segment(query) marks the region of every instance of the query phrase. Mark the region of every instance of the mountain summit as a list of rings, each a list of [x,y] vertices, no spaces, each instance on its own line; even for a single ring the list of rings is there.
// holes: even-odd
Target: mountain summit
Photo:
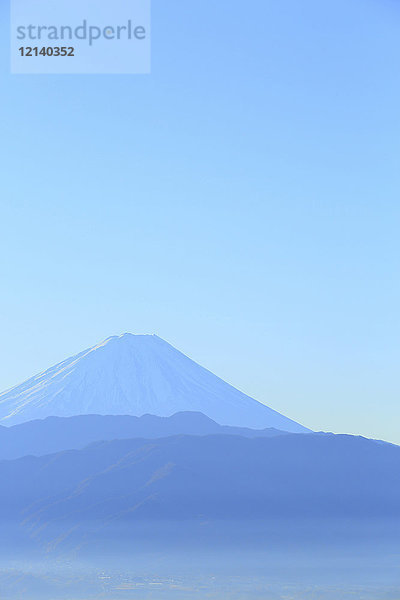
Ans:
[[[305,432],[307,429],[239,391],[193,361],[156,335],[127,335],[115,336],[64,361],[0,395],[0,422],[4,425],[13,425],[31,420],[55,416],[64,417],[87,414],[140,416],[150,414],[166,417],[181,411],[195,411],[203,413],[220,424],[256,428],[273,428],[294,432]]]

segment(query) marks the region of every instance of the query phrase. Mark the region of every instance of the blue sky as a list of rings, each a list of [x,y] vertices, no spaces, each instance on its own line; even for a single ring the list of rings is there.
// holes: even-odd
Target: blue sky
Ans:
[[[1,10],[1,126],[0,319],[1,341],[0,388],[6,388],[111,334],[156,332],[203,365],[251,395],[312,428],[369,435],[399,442],[399,295],[400,6],[393,0],[308,0],[231,2],[153,0],[153,67],[151,76],[11,76],[8,71],[8,18],[4,4]]]

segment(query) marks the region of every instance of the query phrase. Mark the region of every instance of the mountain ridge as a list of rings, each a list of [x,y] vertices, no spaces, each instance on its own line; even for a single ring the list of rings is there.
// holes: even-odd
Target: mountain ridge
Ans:
[[[81,449],[93,442],[135,438],[156,439],[176,435],[208,435],[213,434],[236,435],[247,437],[268,437],[278,435],[287,435],[287,432],[271,429],[259,430],[219,425],[208,417],[200,413],[181,412],[169,417],[159,417],[152,415],[144,415],[140,417],[113,415],[81,415],[69,417],[48,417],[42,420],[35,420],[9,427],[0,426],[0,460],[11,460],[28,455],[35,456],[41,456],[73,449]]]
[[[400,518],[400,488],[399,483],[400,447],[356,436],[312,434],[306,435],[288,434],[269,438],[248,438],[224,435],[194,436],[183,435],[151,440],[147,439],[119,440],[95,443],[81,450],[71,450],[42,457],[24,457],[17,460],[0,462],[0,479],[8,482],[0,499],[0,512],[17,521],[23,521],[30,531],[46,542],[67,538],[72,531],[81,539],[96,521],[102,529],[116,522],[130,523],[148,519],[154,522],[165,520],[244,519],[324,517],[363,518]]]

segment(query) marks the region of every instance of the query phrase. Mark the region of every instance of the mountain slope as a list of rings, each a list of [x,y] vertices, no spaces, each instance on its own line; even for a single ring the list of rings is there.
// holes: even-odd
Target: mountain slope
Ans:
[[[97,522],[104,528],[115,522],[167,519],[180,521],[187,519],[229,519],[240,520],[272,518],[335,517],[400,518],[400,447],[356,437],[314,434],[304,435],[289,434],[275,437],[250,439],[237,436],[181,436],[152,440],[121,440],[94,444],[82,450],[65,452],[38,458],[26,457],[16,461],[0,461],[0,480],[5,482],[0,499],[0,514],[7,514],[9,519],[21,519],[46,539],[48,535],[63,539],[69,532],[87,528],[88,524]]]
[[[145,415],[170,416],[178,412],[188,411],[201,412],[220,424],[258,428],[274,428],[294,432],[306,432],[305,428],[239,391],[197,364],[157,336],[125,334],[109,338],[102,343],[72,357],[0,395],[0,422],[5,425],[12,425],[50,416],[66,417],[84,414],[119,415]]]
[[[200,413],[185,412],[176,414],[170,417],[159,417],[151,415],[145,415],[141,417],[123,416],[82,415],[71,417],[51,417],[41,420],[36,420],[9,427],[0,426],[0,460],[10,460],[29,455],[38,456],[55,453],[65,450],[81,449],[93,442],[138,438],[154,439],[176,435],[208,435],[213,434],[236,435],[247,437],[270,437],[278,435],[287,435],[287,433],[274,429],[255,430],[257,429],[222,426]]]

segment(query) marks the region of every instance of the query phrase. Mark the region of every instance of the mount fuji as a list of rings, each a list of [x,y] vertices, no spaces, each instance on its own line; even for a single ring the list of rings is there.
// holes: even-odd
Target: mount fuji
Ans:
[[[135,335],[126,333],[120,336],[114,336],[58,364],[15,387],[0,394],[0,421],[2,425],[14,425],[35,419],[42,419],[50,416],[65,417],[85,414],[142,416],[148,414],[166,417],[182,411],[201,412],[220,424],[254,428],[273,428],[296,433],[309,432],[306,428],[239,391],[193,361],[156,335]]]

